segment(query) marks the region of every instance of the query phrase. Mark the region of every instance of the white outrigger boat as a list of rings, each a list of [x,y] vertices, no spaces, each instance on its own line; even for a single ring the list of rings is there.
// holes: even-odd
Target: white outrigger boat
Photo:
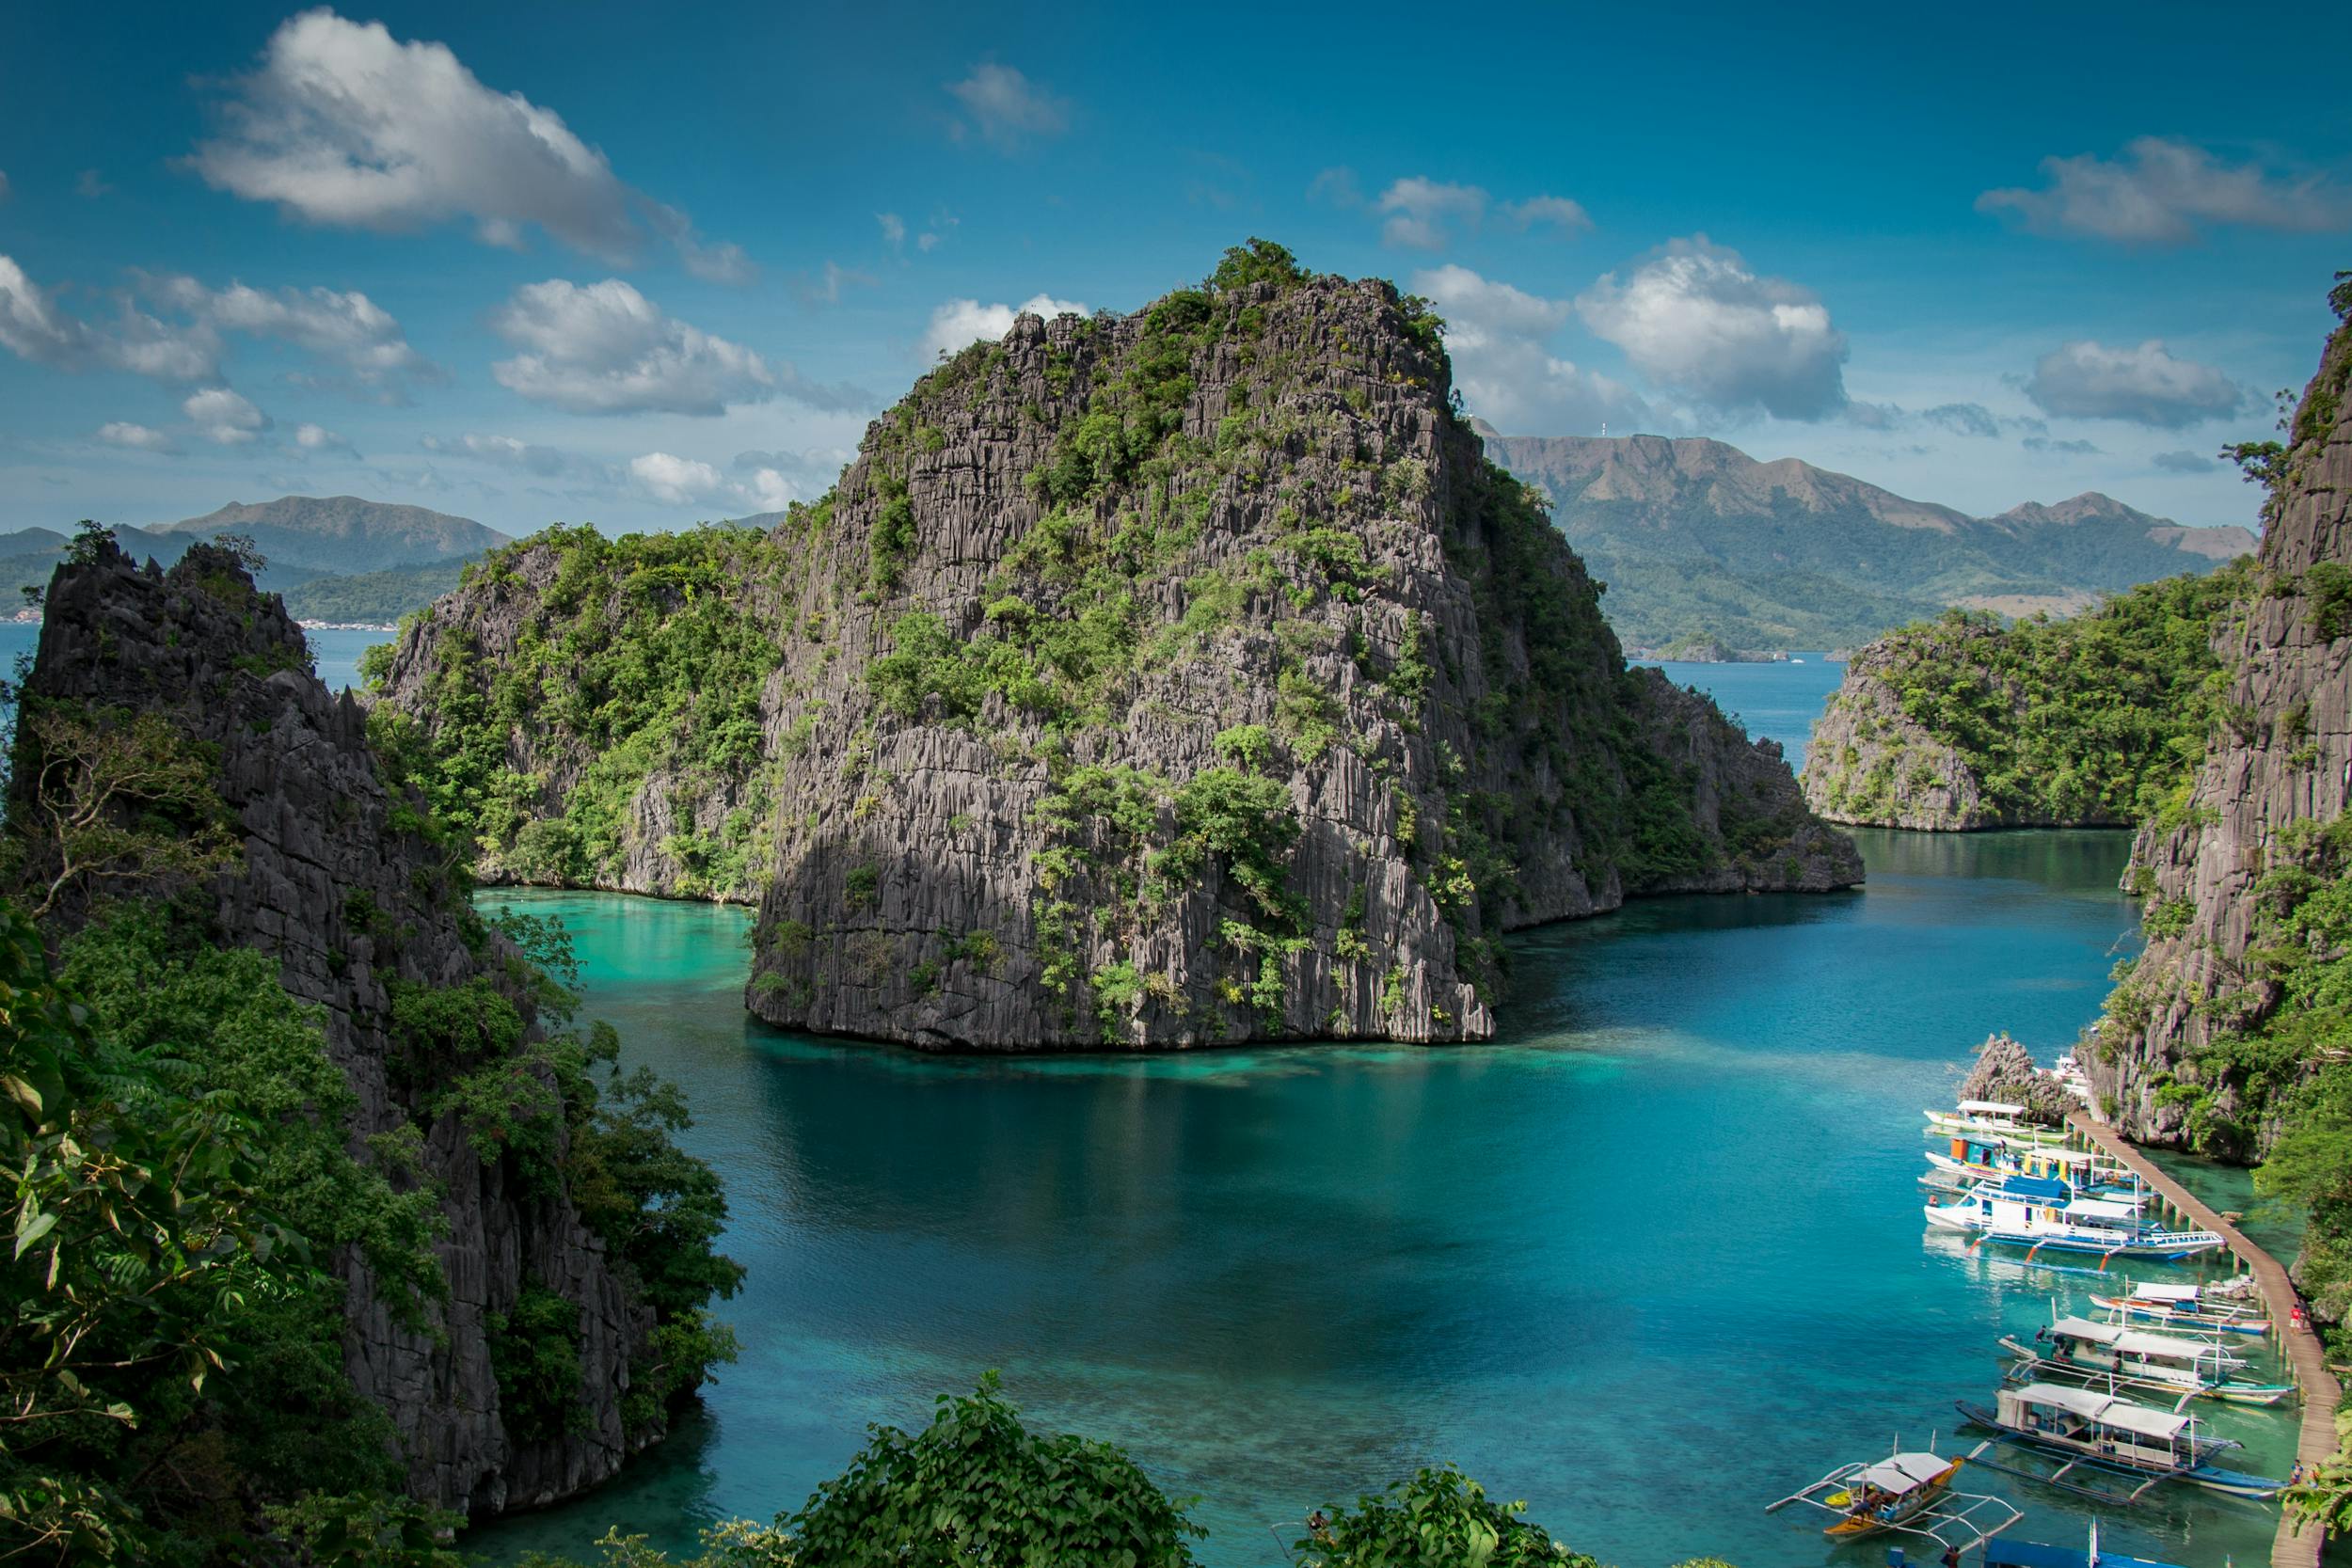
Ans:
[[[2135,1321],[2195,1332],[2256,1337],[2269,1336],[2273,1328],[2263,1308],[2252,1300],[2255,1285],[2251,1275],[2240,1275],[2229,1280],[2196,1284],[2136,1284],[2127,1295],[2095,1294],[2090,1299],[2117,1321]]]
[[[2137,1203],[2077,1197],[2066,1182],[2024,1177],[1983,1181],[1949,1203],[1926,1205],[1925,1215],[1930,1225],[1974,1234],[1977,1244],[1988,1241],[2028,1248],[2028,1258],[2047,1250],[2099,1255],[2103,1264],[2119,1257],[2176,1261],[2222,1247],[2223,1238],[2208,1230],[2169,1230],[2149,1222]]]
[[[1937,1455],[1932,1451],[1897,1451],[1883,1460],[1844,1465],[1800,1491],[1766,1506],[1769,1513],[1800,1502],[1832,1515],[1822,1533],[1838,1542],[1886,1532],[1917,1536],[1956,1556],[1974,1550],[2022,1517],[2021,1512],[1994,1496],[1952,1492],[1951,1487],[1966,1460]]]
[[[2242,1404],[2275,1405],[2296,1395],[2294,1384],[2261,1383],[2237,1376],[2249,1363],[2213,1342],[2053,1313],[2053,1323],[2039,1331],[2031,1344],[2008,1336],[1999,1342],[2021,1360],[2021,1373],[2084,1382],[2114,1391],[2126,1388],[2183,1400],[2198,1397]]]
[[[1995,1434],[1968,1456],[1974,1463],[2104,1500],[2136,1503],[2155,1485],[2172,1480],[2228,1496],[2265,1500],[2284,1488],[2283,1482],[2215,1465],[2215,1456],[2243,1445],[2211,1436],[2195,1418],[2174,1411],[2159,1410],[2091,1388],[2040,1383],[2000,1388],[1993,1408],[1959,1401],[1962,1416]],[[1995,1444],[2010,1444],[2061,1461],[2050,1475],[2011,1468],[1982,1457]],[[2118,1475],[2136,1481],[2129,1491],[2097,1490],[2067,1478],[2079,1470]]]
[[[1963,1099],[1953,1112],[1925,1110],[1930,1132],[1949,1134],[1983,1134],[2006,1138],[2028,1145],[2056,1145],[2064,1143],[2067,1135],[2063,1129],[2034,1126],[2023,1120],[2027,1107],[2008,1102]]]
[[[2066,1181],[2077,1196],[2143,1204],[2150,1193],[2128,1168],[2086,1150],[2017,1142],[2000,1134],[1952,1135],[1948,1153],[1930,1150],[1926,1157],[1932,1172],[1921,1181],[1946,1190],[1964,1191],[1979,1181],[2022,1176]]]

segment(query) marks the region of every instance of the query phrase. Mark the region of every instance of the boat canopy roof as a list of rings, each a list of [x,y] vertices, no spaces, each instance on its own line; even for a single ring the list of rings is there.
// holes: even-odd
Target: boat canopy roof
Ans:
[[[2090,1151],[2051,1147],[2045,1147],[2034,1150],[2036,1157],[2054,1164],[2074,1164],[2089,1163],[2094,1158]]]
[[[2139,1283],[2135,1286],[2131,1295],[2137,1300],[2183,1306],[2195,1304],[2201,1299],[2201,1286],[2195,1285]]]
[[[2026,1107],[2020,1104],[1977,1100],[1963,1100],[1959,1102],[1958,1110],[1963,1113],[2015,1116],[2024,1114]]]
[[[2122,1220],[2136,1219],[2139,1213],[2137,1205],[2114,1200],[2077,1198],[2066,1203],[2064,1211],[2068,1215],[2086,1218]]]
[[[1906,1493],[1932,1481],[1952,1465],[1953,1460],[1929,1452],[1901,1452],[1867,1466],[1859,1477],[1861,1483],[1897,1494]]]
[[[2216,1347],[2201,1341],[2067,1316],[2054,1321],[2049,1331],[2055,1336],[2106,1345],[2123,1353],[2166,1359],[2193,1359],[2218,1354]]]
[[[2169,1441],[2192,1424],[2192,1417],[2158,1410],[2090,1388],[2058,1386],[2036,1383],[2018,1389],[2018,1397],[2027,1403],[2066,1410],[2106,1427]]]
[[[1997,1191],[2002,1196],[2008,1196],[2033,1202],[2067,1203],[2074,1189],[2062,1180],[2012,1175],[2003,1181]]]

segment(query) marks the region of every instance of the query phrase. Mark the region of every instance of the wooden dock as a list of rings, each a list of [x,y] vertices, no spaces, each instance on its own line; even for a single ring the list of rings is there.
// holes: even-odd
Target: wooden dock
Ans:
[[[2087,1112],[2076,1112],[2068,1119],[2074,1132],[2135,1171],[2183,1218],[2222,1236],[2239,1265],[2252,1274],[2266,1303],[2274,1331],[2292,1366],[2302,1398],[2301,1427],[2296,1458],[2307,1473],[2338,1452],[2335,1420],[2343,1391],[2337,1378],[2328,1369],[2323,1343],[2306,1323],[2298,1326],[2292,1316],[2297,1298],[2284,1266],[2145,1157],[2136,1147]],[[2326,1554],[2323,1532],[2312,1524],[2296,1532],[2291,1520],[2282,1514],[2270,1555],[2274,1568],[2320,1568]]]

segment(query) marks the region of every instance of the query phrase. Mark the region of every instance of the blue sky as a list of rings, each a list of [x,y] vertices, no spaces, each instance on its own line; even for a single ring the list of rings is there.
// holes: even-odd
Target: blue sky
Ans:
[[[472,5],[294,12],[279,7],[9,7],[0,36],[0,530],[95,517],[151,524],[293,491],[415,501],[520,533],[558,519],[635,530],[755,511],[821,492],[865,426],[944,347],[1001,327],[1028,301],[1127,310],[1208,270],[1224,245],[1264,233],[1319,270],[1389,276],[1438,300],[1470,408],[1510,432],[1710,434],[1764,457],[1793,455],[1979,513],[2098,489],[2187,523],[2251,522],[2255,494],[2211,458],[2222,441],[2268,432],[2271,393],[2310,374],[2333,269],[2352,265],[2352,127],[2321,10],[2232,27],[2206,8],[1817,8],[1802,19],[1756,8],[776,8]]]

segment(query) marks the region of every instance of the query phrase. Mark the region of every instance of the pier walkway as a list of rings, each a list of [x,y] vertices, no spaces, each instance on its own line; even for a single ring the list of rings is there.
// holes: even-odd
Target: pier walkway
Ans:
[[[2302,1393],[2301,1426],[2296,1456],[2307,1473],[2338,1451],[2335,1418],[2343,1392],[2336,1377],[2328,1370],[2322,1342],[2307,1324],[2297,1326],[2292,1313],[2297,1298],[2284,1266],[2158,1167],[2110,1127],[2079,1110],[2068,1118],[2073,1131],[2135,1171],[2181,1217],[2222,1236],[2239,1264],[2252,1273]],[[2271,1551],[2272,1568],[2320,1568],[2325,1545],[2320,1529],[2308,1524],[2298,1534],[2283,1513]]]

